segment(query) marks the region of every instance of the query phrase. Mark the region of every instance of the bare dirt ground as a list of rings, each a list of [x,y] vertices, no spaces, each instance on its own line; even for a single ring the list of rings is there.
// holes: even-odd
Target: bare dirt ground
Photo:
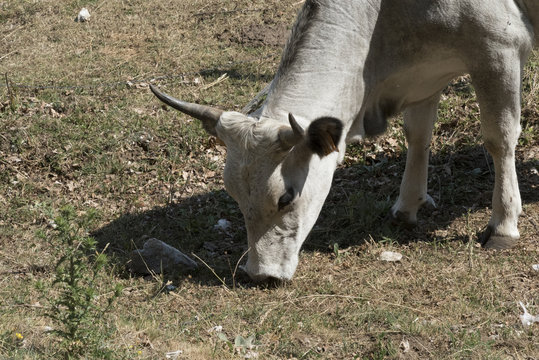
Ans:
[[[119,359],[164,359],[167,352],[181,350],[180,359],[230,359],[251,356],[268,359],[539,359],[539,324],[524,329],[519,319],[521,300],[532,314],[539,314],[539,273],[531,268],[539,262],[539,55],[535,52],[525,71],[521,136],[516,164],[524,210],[520,220],[521,240],[515,249],[499,252],[483,251],[475,240],[489,219],[494,175],[492,161],[482,144],[479,125],[479,110],[469,77],[457,78],[445,91],[434,133],[429,170],[429,192],[439,207],[420,210],[418,226],[412,230],[396,228],[384,222],[387,211],[396,198],[407,152],[399,117],[393,120],[386,135],[349,147],[346,158],[335,174],[333,187],[318,221],[303,248],[299,267],[293,281],[276,287],[258,287],[235,268],[247,246],[242,216],[235,202],[225,193],[221,177],[226,149],[205,134],[198,122],[162,106],[148,91],[149,82],[180,98],[238,111],[273,78],[289,30],[301,4],[293,1],[117,1],[43,1],[0,2],[0,74],[6,74],[0,87],[0,322],[0,359],[56,359],[58,354],[59,338],[45,330],[53,325],[45,315],[50,299],[59,295],[52,281],[58,254],[53,220],[62,206],[70,203],[80,216],[96,210],[97,218],[88,230],[109,257],[106,273],[99,278],[98,289],[106,294],[114,283],[124,286],[120,297],[97,326],[108,330],[105,345]],[[199,271],[179,271],[163,276],[141,276],[127,271],[128,254],[153,236],[197,257]],[[379,254],[385,250],[401,252],[404,258],[396,264],[379,261]],[[84,5],[93,16],[87,24],[72,21]],[[233,344],[240,337],[254,336],[252,349]],[[233,224],[226,234],[213,227],[221,218]],[[211,329],[221,325],[221,335]]]

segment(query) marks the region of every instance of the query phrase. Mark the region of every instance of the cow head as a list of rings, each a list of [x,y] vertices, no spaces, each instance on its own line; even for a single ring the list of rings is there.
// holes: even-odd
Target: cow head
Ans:
[[[297,266],[300,247],[315,223],[329,190],[337,161],[337,153],[342,133],[342,123],[336,119],[327,117],[314,120],[305,131],[290,114],[288,124],[269,119],[260,121],[237,112],[227,112],[181,101],[162,93],[152,86],[152,91],[163,102],[185,113],[201,120],[207,132],[220,138],[227,146],[227,156],[224,174],[224,180],[227,191],[237,202],[244,216],[247,230],[249,251],[245,270],[253,280],[260,281],[270,278],[285,280],[291,279]]]

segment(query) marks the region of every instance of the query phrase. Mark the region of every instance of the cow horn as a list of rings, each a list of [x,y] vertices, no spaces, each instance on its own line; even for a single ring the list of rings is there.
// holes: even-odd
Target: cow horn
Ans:
[[[294,116],[290,113],[289,114],[289,122],[292,128],[293,132],[296,137],[301,138],[304,136],[304,130],[297,122]]]
[[[293,115],[289,112],[289,121],[291,129],[287,127],[283,127],[279,132],[279,139],[281,143],[283,148],[287,150],[291,148],[300,142],[304,138],[305,134],[304,130],[297,122]]]
[[[216,134],[215,128],[220,118],[224,111],[207,106],[193,103],[189,103],[172,97],[162,92],[152,85],[149,87],[156,97],[166,104],[184,113],[202,121],[204,127],[210,134],[215,136]]]

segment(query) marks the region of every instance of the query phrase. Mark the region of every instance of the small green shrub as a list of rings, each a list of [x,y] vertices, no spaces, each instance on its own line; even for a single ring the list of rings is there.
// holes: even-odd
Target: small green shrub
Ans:
[[[77,216],[72,206],[65,206],[60,211],[60,215],[54,219],[53,225],[56,229],[57,235],[51,240],[58,250],[58,259],[54,268],[54,280],[47,296],[47,300],[51,306],[45,315],[53,321],[55,325],[51,333],[59,337],[59,351],[65,359],[74,359],[82,357],[88,357],[105,359],[112,358],[112,351],[108,349],[104,341],[108,332],[103,316],[110,308],[114,301],[121,294],[121,287],[117,285],[111,296],[102,301],[99,296],[97,283],[107,263],[107,258],[105,254],[96,250],[96,242],[92,237],[88,236],[87,229],[95,217],[95,211],[89,211],[81,216]]]

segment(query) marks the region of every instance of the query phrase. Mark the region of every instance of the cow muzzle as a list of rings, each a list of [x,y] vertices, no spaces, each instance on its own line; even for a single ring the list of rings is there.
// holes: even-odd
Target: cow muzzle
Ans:
[[[275,281],[279,282],[291,280],[295,272],[298,262],[298,256],[294,254],[293,256],[286,257],[283,262],[276,259],[271,259],[276,261],[269,263],[261,260],[259,256],[250,252],[246,265],[241,267],[255,283],[275,282]]]

